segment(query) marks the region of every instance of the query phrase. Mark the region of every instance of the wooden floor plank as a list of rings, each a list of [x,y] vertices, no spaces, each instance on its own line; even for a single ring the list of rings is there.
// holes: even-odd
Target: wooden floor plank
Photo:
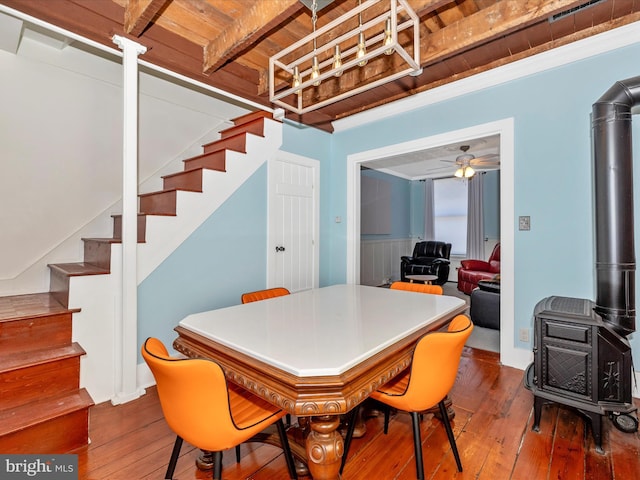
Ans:
[[[456,383],[450,395],[456,415],[452,423],[464,469],[463,473],[458,473],[442,423],[431,414],[425,414],[420,424],[426,479],[526,480],[559,479],[625,480],[640,477],[640,434],[624,433],[616,429],[608,418],[603,419],[603,454],[596,452],[590,428],[580,414],[568,407],[550,404],[543,407],[539,433],[532,431],[533,395],[523,387],[523,371],[501,366],[497,354],[465,348]],[[90,445],[78,450],[80,479],[100,480],[163,479],[175,437],[164,421],[155,388],[151,387],[141,399],[122,405],[100,404],[91,408]],[[342,480],[412,480],[416,478],[413,442],[410,415],[402,412],[392,415],[387,436],[382,433],[383,417],[377,416],[366,419],[367,435],[354,439]],[[289,479],[282,451],[277,447],[255,443],[242,445],[242,460],[236,464],[234,451],[225,452],[223,459],[223,479],[228,480],[284,480]],[[197,470],[195,462],[201,451],[185,443],[174,476],[175,480],[211,479],[211,472]]]

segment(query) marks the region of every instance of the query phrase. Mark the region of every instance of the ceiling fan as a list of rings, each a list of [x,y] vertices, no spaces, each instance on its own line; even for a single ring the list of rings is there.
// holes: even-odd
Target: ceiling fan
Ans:
[[[469,145],[463,145],[459,147],[463,153],[456,158],[455,161],[447,160],[442,160],[446,162],[455,163],[458,167],[454,175],[459,178],[469,178],[473,176],[477,170],[487,170],[494,169],[500,165],[498,154],[488,154],[477,157],[473,154],[467,153],[470,147]]]

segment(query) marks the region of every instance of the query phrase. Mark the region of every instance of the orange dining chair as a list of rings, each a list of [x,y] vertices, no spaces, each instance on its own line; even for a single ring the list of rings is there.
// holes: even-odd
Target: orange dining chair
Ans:
[[[396,281],[390,285],[390,289],[403,290],[422,293],[442,295],[443,294],[443,290],[442,286],[438,285],[425,284],[404,282],[400,281]]]
[[[392,380],[371,394],[372,398],[395,409],[410,412],[412,420],[417,478],[423,480],[424,474],[419,416],[420,412],[438,405],[441,416],[459,472],[463,470],[452,429],[446,410],[444,399],[454,384],[463,347],[473,329],[473,324],[467,315],[458,315],[450,323],[446,331],[439,331],[426,334],[418,341],[414,350],[410,367],[402,374]],[[350,424],[347,433],[341,470],[345,464],[353,432]],[[387,429],[389,414],[385,413],[385,434]]]
[[[289,290],[283,287],[276,287],[242,294],[241,298],[241,302],[244,304],[248,303],[267,299],[290,294]]]
[[[213,480],[220,480],[222,468],[222,451],[238,446],[271,425],[276,424],[284,452],[290,478],[298,479],[282,418],[285,412],[257,396],[233,384],[227,382],[222,367],[212,360],[170,357],[162,341],[155,338],[148,338],[142,348],[142,354],[156,381],[158,394],[163,414],[169,426],[177,435],[165,478],[172,479],[183,440],[200,449],[214,452]]]
[[[264,300],[271,298],[282,296],[291,294],[289,290],[283,287],[276,287],[242,294],[241,299],[242,304],[250,303],[252,302]],[[291,425],[291,416],[288,412],[286,415],[287,425]],[[239,462],[239,448],[236,451],[236,458]]]

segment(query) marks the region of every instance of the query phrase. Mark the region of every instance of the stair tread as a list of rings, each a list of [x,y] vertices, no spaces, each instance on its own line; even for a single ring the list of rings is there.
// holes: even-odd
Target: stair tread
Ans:
[[[110,273],[109,269],[102,268],[85,262],[79,262],[75,263],[48,264],[49,267],[69,276],[97,275]]]
[[[121,239],[110,238],[104,237],[105,238],[93,237],[84,237],[80,240],[85,241],[90,241],[106,243],[121,243]]]
[[[255,110],[257,111],[250,112],[241,116],[232,119],[234,126],[240,126],[246,123],[249,123],[260,118],[273,119],[273,113],[265,110]]]
[[[68,392],[54,396],[40,399],[25,404],[15,408],[9,408],[5,410],[0,410],[0,436],[6,435],[29,428],[53,418],[61,417],[68,414],[87,408],[95,404],[88,393],[84,388],[73,392]]]
[[[25,368],[41,364],[84,355],[86,352],[77,342],[68,345],[10,354],[0,354],[0,374],[13,370],[21,368]]]
[[[215,140],[210,142],[203,145],[203,148],[205,148],[205,153],[191,158],[186,160],[190,160],[193,158],[199,158],[203,156],[209,155],[215,152],[226,150],[235,151],[241,153],[246,153],[246,148],[244,145],[243,147],[233,146],[233,141],[241,138],[246,136],[246,132],[240,131],[239,133]]]
[[[78,312],[80,309],[69,309],[60,304],[50,292],[40,293],[10,296],[0,297],[0,321],[6,321],[21,320],[27,318],[36,318],[73,312]]]

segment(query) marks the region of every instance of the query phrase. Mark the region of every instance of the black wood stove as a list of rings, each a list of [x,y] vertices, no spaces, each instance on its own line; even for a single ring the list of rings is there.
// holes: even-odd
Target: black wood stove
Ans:
[[[601,419],[604,414],[609,415],[617,427],[626,432],[636,432],[639,420],[628,413],[635,411],[632,400],[632,367],[631,350],[627,337],[635,331],[635,272],[632,152],[631,141],[631,108],[640,104],[640,77],[634,77],[614,84],[593,106],[592,115],[595,200],[596,257],[596,301],[556,296],[545,298],[536,305],[534,312],[534,361],[527,370],[524,384],[534,393],[534,429],[538,431],[543,403],[554,402],[576,408],[590,420],[596,449],[602,453]]]
[[[539,431],[542,406],[548,402],[557,402],[577,409],[590,420],[596,449],[602,452],[601,421],[602,415],[610,415],[618,427],[625,431],[634,431],[638,428],[635,419],[624,414],[635,410],[632,402],[631,349],[626,337],[618,335],[594,312],[594,305],[591,300],[553,296],[541,300],[535,308],[534,351],[534,362],[527,370],[526,386],[534,393],[534,430]]]

